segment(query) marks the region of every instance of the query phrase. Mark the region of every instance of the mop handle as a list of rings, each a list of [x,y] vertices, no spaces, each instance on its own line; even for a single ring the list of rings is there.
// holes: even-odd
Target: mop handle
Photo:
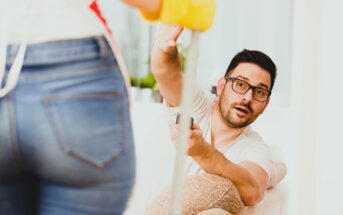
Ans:
[[[169,208],[169,215],[178,215],[181,213],[182,195],[182,190],[184,185],[185,177],[185,166],[186,152],[188,143],[188,139],[189,127],[191,119],[191,111],[194,94],[194,88],[196,76],[196,69],[198,53],[198,44],[200,32],[196,31],[192,31],[191,40],[185,70],[181,100],[181,108],[180,129],[180,133],[177,146],[177,150],[174,171],[172,186],[171,200],[171,204]]]

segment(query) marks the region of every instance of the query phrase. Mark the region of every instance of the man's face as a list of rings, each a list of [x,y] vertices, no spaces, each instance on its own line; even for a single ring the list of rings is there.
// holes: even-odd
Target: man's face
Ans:
[[[253,90],[249,89],[245,94],[241,94],[233,91],[232,86],[233,80],[228,80],[219,93],[220,98],[219,103],[221,114],[227,125],[233,128],[241,128],[246,126],[250,124],[255,121],[258,116],[263,112],[269,102],[269,98],[265,101],[261,102],[253,98]],[[230,77],[237,78],[246,82],[255,87],[259,87],[270,91],[271,82],[271,78],[268,72],[257,65],[252,63],[240,63],[231,73]]]

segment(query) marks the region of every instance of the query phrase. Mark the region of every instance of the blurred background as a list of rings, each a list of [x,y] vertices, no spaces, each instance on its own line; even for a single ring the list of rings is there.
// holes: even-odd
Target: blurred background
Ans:
[[[341,135],[343,100],[341,85],[343,78],[342,61],[343,39],[343,28],[341,22],[343,18],[343,2],[338,0],[284,0],[280,1],[270,0],[217,0],[218,8],[215,23],[209,31],[202,34],[200,41],[197,80],[201,87],[210,91],[220,77],[224,74],[231,59],[237,52],[245,48],[261,50],[269,55],[278,66],[278,74],[269,107],[253,126],[264,138],[266,142],[279,145],[283,152],[288,166],[288,174],[285,180],[288,185],[288,214],[312,215],[317,214],[343,214],[343,205],[340,201],[343,190],[343,141]],[[118,1],[101,0],[100,4],[122,50],[134,87],[132,91],[134,102],[132,110],[137,149],[143,149],[147,139],[162,133],[158,131],[159,112],[163,110],[159,102],[158,90],[150,74],[149,57],[155,34],[158,26],[148,24],[134,11]],[[189,41],[190,32],[185,32],[180,40],[180,48],[184,51]],[[144,156],[149,157],[149,153],[158,153],[158,151],[146,151]],[[137,176],[140,177],[140,169]]]

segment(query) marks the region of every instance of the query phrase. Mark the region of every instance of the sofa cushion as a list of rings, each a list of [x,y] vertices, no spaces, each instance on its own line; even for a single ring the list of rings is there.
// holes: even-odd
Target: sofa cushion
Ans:
[[[203,211],[213,208],[221,208],[231,213],[236,214],[240,212],[245,207],[241,199],[238,191],[232,182],[222,177],[216,175],[205,173],[203,173],[198,175],[190,176],[186,179],[184,189],[182,193],[183,198],[181,215],[195,215]],[[167,215],[171,198],[171,189],[170,187],[159,194],[146,211],[145,215]]]

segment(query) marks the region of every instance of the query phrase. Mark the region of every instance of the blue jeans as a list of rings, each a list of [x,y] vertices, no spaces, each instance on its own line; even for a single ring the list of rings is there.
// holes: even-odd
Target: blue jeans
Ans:
[[[134,183],[135,175],[135,165],[133,136],[126,89],[123,79],[114,56],[104,38],[101,37],[34,44],[28,46],[22,71],[17,87],[9,94],[0,100],[0,214],[7,215],[31,215],[35,214],[48,215],[110,215],[119,215],[124,211]],[[12,62],[17,50],[17,46],[13,45],[8,48],[6,74]]]

